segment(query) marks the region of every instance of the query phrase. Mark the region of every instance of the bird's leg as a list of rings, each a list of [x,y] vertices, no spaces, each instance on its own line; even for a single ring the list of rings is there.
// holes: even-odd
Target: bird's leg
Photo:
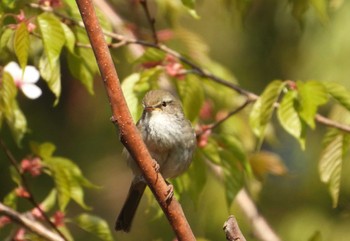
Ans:
[[[166,182],[168,186],[167,185],[167,190],[165,194],[166,196],[166,202],[169,203],[172,199],[174,195],[174,188],[172,184],[167,181]]]

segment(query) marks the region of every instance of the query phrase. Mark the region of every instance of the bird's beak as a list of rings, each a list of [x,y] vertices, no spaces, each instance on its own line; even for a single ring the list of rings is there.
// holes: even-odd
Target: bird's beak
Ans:
[[[156,109],[155,107],[151,106],[144,106],[144,110],[147,112],[151,112]]]

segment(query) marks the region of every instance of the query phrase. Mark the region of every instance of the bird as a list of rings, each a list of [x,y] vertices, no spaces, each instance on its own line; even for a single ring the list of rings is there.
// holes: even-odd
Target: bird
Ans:
[[[168,91],[159,89],[147,91],[142,101],[143,109],[142,115],[136,124],[138,129],[147,148],[155,162],[158,170],[165,179],[177,177],[186,171],[189,167],[191,163],[193,154],[196,147],[196,135],[190,121],[185,117],[181,102]],[[125,148],[124,150],[127,155],[127,161],[128,165],[133,171],[134,177],[131,183],[127,197],[117,218],[115,225],[115,230],[120,231],[129,232],[131,228],[132,222],[141,199],[146,187],[146,183],[138,166]]]

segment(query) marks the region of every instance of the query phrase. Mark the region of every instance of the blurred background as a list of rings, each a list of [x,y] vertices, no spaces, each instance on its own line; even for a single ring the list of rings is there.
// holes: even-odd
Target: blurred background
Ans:
[[[331,81],[338,82],[350,88],[350,2],[339,0],[325,1],[330,15],[325,18],[320,17],[315,8],[309,7],[301,19],[293,17],[290,1],[280,0],[251,1],[251,5],[244,14],[228,1],[213,1],[203,0],[196,2],[197,20],[188,14],[179,14],[177,24],[198,35],[207,48],[208,56],[232,72],[241,87],[259,95],[268,83],[276,79]],[[45,95],[31,102],[20,95],[20,104],[28,119],[29,127],[33,132],[26,136],[22,148],[17,148],[5,127],[1,133],[18,160],[22,159],[29,151],[27,143],[32,140],[39,142],[50,141],[57,146],[56,155],[70,158],[78,164],[87,178],[102,188],[98,190],[86,190],[86,203],[94,208],[93,212],[108,221],[113,228],[115,219],[127,194],[132,175],[126,165],[116,128],[109,120],[111,114],[104,88],[99,77],[95,81],[95,95],[90,95],[79,82],[71,78],[67,69],[63,69],[62,82],[62,95],[57,106],[53,107],[54,98],[43,81],[39,84]],[[306,151],[302,151],[297,141],[280,128],[276,121],[276,141],[264,145],[263,148],[279,154],[288,169],[288,174],[283,176],[269,176],[263,181],[261,189],[255,198],[259,210],[282,240],[290,241],[299,240],[309,240],[319,233],[320,240],[330,240],[347,241],[350,236],[350,166],[349,159],[343,162],[342,177],[339,206],[334,209],[326,186],[320,182],[317,167],[322,137],[326,128],[318,125],[315,130],[308,133]],[[254,240],[250,224],[235,203],[227,209],[222,184],[210,174],[198,204],[185,197],[180,201],[196,236],[205,240],[226,240],[221,227],[229,214],[235,214],[247,240]],[[146,195],[138,211],[132,231],[128,234],[120,233],[115,234],[116,240],[173,240],[174,236],[165,218],[158,215],[159,211],[151,195]],[[133,1],[120,1],[114,0],[112,4],[117,13],[124,19],[130,23],[148,28],[141,8]],[[115,62],[119,77],[123,79],[135,70],[123,49],[113,50],[116,57]],[[9,165],[3,152],[0,152],[0,198],[13,189],[7,169]],[[156,16],[156,28],[160,30],[170,28],[167,12],[154,2],[150,1],[151,12]],[[32,185],[40,200],[53,184],[48,178],[41,177],[33,180]],[[76,240],[98,240],[77,230]],[[82,211],[80,207],[71,202],[68,216]],[[329,110],[327,106],[321,109],[323,114],[328,114]],[[174,42],[172,48],[178,49]],[[23,201],[23,210],[27,205]]]

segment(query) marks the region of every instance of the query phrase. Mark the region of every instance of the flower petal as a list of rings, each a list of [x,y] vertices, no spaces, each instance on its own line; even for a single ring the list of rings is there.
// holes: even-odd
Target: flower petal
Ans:
[[[33,84],[29,84],[25,83],[21,86],[21,89],[25,96],[26,96],[31,99],[35,99],[42,95],[42,90],[37,86]]]
[[[26,65],[25,70],[23,77],[23,83],[35,83],[39,80],[40,76],[39,71],[33,66],[27,66]]]
[[[11,61],[11,62],[7,64],[4,68],[4,71],[8,72],[11,75],[15,82],[20,81],[22,77],[22,71],[18,64],[15,62]]]

